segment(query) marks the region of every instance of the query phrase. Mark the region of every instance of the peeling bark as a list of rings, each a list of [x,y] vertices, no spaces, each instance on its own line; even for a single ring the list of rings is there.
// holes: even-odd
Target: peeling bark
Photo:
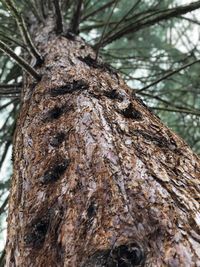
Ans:
[[[101,62],[95,62],[95,52],[79,37],[67,38],[62,36],[56,37],[51,34],[46,38],[47,28],[35,38],[41,51],[45,51],[44,65],[39,70],[43,78],[33,87],[32,80],[28,79],[23,95],[21,111],[15,136],[14,155],[14,172],[9,207],[6,267],[17,266],[23,267],[48,266],[100,267],[107,266],[149,266],[191,267],[200,266],[200,216],[199,211],[200,167],[199,160],[183,140],[162,124],[158,118],[133,94],[131,90],[113,70]]]

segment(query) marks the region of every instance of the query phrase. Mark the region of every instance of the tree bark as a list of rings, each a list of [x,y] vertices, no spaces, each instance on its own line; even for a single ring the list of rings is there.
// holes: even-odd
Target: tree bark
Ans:
[[[200,266],[200,216],[199,212],[200,180],[200,166],[198,158],[185,143],[182,139],[165,126],[161,122],[134,94],[114,70],[102,62],[94,60],[96,54],[81,38],[70,35],[56,37],[52,34],[48,34],[47,27],[35,37],[39,49],[45,56],[45,61],[42,67],[37,69],[42,75],[41,81],[35,84],[31,78],[27,79],[22,98],[22,105],[14,140],[14,171],[9,206],[6,266],[33,267],[37,266],[112,267],[141,266],[156,267],[154,266],[187,267]]]

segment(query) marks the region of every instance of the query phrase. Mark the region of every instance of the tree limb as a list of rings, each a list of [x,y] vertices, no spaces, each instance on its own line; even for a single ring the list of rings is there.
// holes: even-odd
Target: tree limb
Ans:
[[[0,97],[4,97],[11,96],[16,97],[16,96],[18,97],[20,95],[21,91],[22,83],[17,83],[19,84],[0,84]]]
[[[19,65],[28,73],[34,78],[38,81],[42,80],[41,79],[41,76],[27,63],[24,59],[17,55],[16,55],[14,51],[7,46],[4,42],[0,40],[0,50],[1,50],[5,53],[10,57],[15,60],[18,65]]]
[[[0,84],[0,98],[5,97],[13,97],[18,98],[20,96],[22,84],[20,83],[18,84]]]
[[[115,0],[114,3],[113,7],[110,13],[110,15],[109,15],[105,25],[104,26],[99,42],[96,47],[96,55],[95,60],[97,60],[99,52],[99,50],[101,46],[102,41],[104,37],[105,31],[106,33],[106,29],[108,25],[108,23],[109,23],[112,16],[115,8],[118,2],[118,0]]]
[[[0,161],[0,171],[1,169],[5,159],[8,152],[8,150],[11,144],[11,140],[10,140],[6,141],[6,142],[3,153],[2,154]]]
[[[7,89],[13,88],[17,88],[22,86],[22,83],[15,83],[11,84],[0,84],[0,89],[3,88],[7,88],[5,89],[9,88]]]
[[[27,47],[22,43],[18,40],[12,36],[12,37],[7,35],[1,31],[0,30],[0,35],[1,37],[10,41],[13,43],[14,43],[18,46],[22,47],[22,48],[27,50],[28,51]]]
[[[35,46],[34,45],[31,38],[27,28],[24,20],[22,16],[17,9],[13,0],[3,0],[7,6],[9,10],[13,13],[14,16],[20,31],[23,39],[25,43],[26,43],[29,48],[29,52],[35,57],[38,62],[42,62],[42,58],[39,52]]]
[[[137,21],[125,27],[107,38],[102,42],[102,46],[104,46],[118,39],[127,34],[136,32],[146,27],[151,26],[161,21],[175,17],[182,15],[197,9],[200,8],[200,1],[196,1],[188,5],[184,5],[169,9],[161,10],[158,12],[161,14],[155,15],[152,19],[152,17],[146,18],[142,18],[139,22]]]
[[[197,60],[196,60],[192,62],[188,63],[177,69],[169,72],[160,78],[156,80],[150,84],[146,86],[141,89],[137,90],[138,93],[139,91],[139,93],[144,91],[153,86],[173,75],[179,72],[184,69],[197,63],[200,62],[200,59],[199,59]]]
[[[16,101],[17,100],[12,100],[8,102],[1,106],[0,107],[0,111],[4,109],[8,106]]]
[[[0,260],[0,267],[4,267],[5,260],[5,256],[6,252],[5,248],[4,248],[1,255]]]
[[[83,0],[77,0],[77,4],[75,8],[75,11],[72,17],[70,25],[70,31],[75,34],[78,34],[79,32],[79,27],[81,15]]]
[[[200,111],[193,111],[181,109],[175,108],[168,108],[154,107],[150,107],[151,109],[158,110],[166,111],[171,112],[175,112],[189,114],[193,115],[200,116]]]
[[[193,109],[190,108],[185,105],[184,107],[182,106],[176,105],[173,103],[161,98],[162,97],[160,97],[156,95],[141,92],[140,94],[139,92],[140,95],[145,96],[149,98],[155,99],[159,101],[160,102],[164,103],[165,105],[170,106],[176,108],[180,110],[188,110],[188,112],[199,112],[199,110]],[[183,104],[185,104],[184,102]]]
[[[56,32],[57,34],[61,34],[63,31],[63,23],[62,19],[61,6],[60,0],[53,0],[54,8],[55,6],[56,20]]]
[[[25,4],[26,2],[27,6],[31,6],[32,11],[34,15],[38,20],[39,22],[44,23],[45,22],[44,19],[39,12],[36,6],[34,1],[30,0],[25,0]]]
[[[93,16],[103,10],[111,6],[115,1],[116,0],[113,0],[109,2],[104,5],[103,5],[97,9],[86,15],[82,18],[83,21],[87,19],[92,16]]]
[[[110,36],[111,32],[113,32],[119,27],[122,22],[126,20],[126,19],[129,15],[130,14],[131,14],[138,5],[139,3],[140,5],[141,0],[138,0],[128,12],[118,21],[115,25],[107,34],[107,36]]]
[[[4,201],[0,208],[0,216],[5,210],[6,205],[7,207],[9,197],[7,197]]]
[[[200,25],[200,21],[197,21],[193,19],[187,17],[181,16],[179,16],[180,18],[186,20],[195,24]]]
[[[61,3],[61,9],[65,12],[63,13],[67,13],[68,9],[69,10],[72,3],[71,4],[71,0],[62,0]]]

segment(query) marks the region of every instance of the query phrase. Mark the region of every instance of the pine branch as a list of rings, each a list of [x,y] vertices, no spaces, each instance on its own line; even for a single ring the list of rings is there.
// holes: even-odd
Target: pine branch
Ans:
[[[7,91],[7,89],[16,88],[21,88],[22,87],[22,83],[15,83],[11,84],[0,84],[0,89],[4,88],[3,89],[5,88]]]
[[[31,54],[35,57],[38,63],[40,63],[43,61],[41,56],[39,52],[35,46],[34,45],[31,38],[26,26],[25,22],[22,16],[17,9],[17,8],[13,0],[3,0],[7,6],[8,8],[13,14],[17,23],[23,39],[24,41],[27,45],[29,49]]]
[[[39,8],[44,19],[46,19],[47,15],[46,5],[46,1],[42,0],[37,0],[36,3],[37,1],[38,8]]]
[[[77,5],[76,5],[74,13],[71,20],[70,27],[70,31],[75,34],[78,34],[79,32],[79,26],[81,17],[81,13],[82,9],[83,0],[77,0]]]
[[[0,190],[2,191],[9,188],[10,186],[10,179],[5,180],[7,181],[1,182],[0,183]]]
[[[108,18],[102,32],[99,42],[96,47],[96,56],[95,60],[97,60],[99,52],[102,42],[102,41],[104,37],[104,35],[106,31],[108,25],[113,14],[115,8],[118,2],[118,0],[115,0],[114,3],[114,4],[109,16],[108,17]]]
[[[194,19],[188,18],[189,17],[180,16],[180,18],[186,20],[195,24],[200,25],[200,21],[198,21]]]
[[[104,5],[103,5],[97,9],[93,11],[87,15],[86,15],[82,18],[82,22],[83,21],[87,19],[92,16],[93,16],[103,10],[111,6],[115,1],[116,0],[113,0],[109,2]]]
[[[0,91],[0,99],[2,99],[7,98],[5,99],[19,100],[20,98],[20,93],[1,93]]]
[[[118,26],[123,22],[126,25],[127,25],[128,22],[133,20],[134,19],[134,25],[144,21],[144,17],[141,17],[143,15],[148,14],[145,17],[145,19],[150,18],[158,14],[164,12],[160,10],[157,11],[150,9],[149,10],[135,14],[131,17],[130,18],[126,18],[122,21],[120,23]],[[114,28],[107,33],[105,34],[104,39],[102,43],[104,43],[106,39],[107,40],[117,27],[115,27],[119,22],[118,21],[116,22],[109,22],[110,25],[112,25],[113,23],[114,27]],[[99,44],[97,43],[93,46],[94,48],[94,49],[98,47]],[[123,26],[125,27],[122,30],[130,26],[130,23],[128,26]],[[92,25],[93,28],[97,28],[96,25]],[[107,23],[102,24],[104,25]],[[135,19],[138,18],[138,20]]]
[[[40,22],[44,23],[45,22],[44,19],[39,12],[35,4],[36,3],[31,0],[24,0],[28,7],[30,4],[33,13],[34,15],[38,20]]]
[[[8,102],[1,106],[0,107],[0,111],[6,108],[7,107],[11,104],[15,102],[17,100],[13,100],[12,98],[12,100]]]
[[[84,5],[86,9],[89,5],[91,1],[92,0],[85,0],[85,1]]]
[[[61,6],[65,13],[65,10],[66,12],[69,7],[70,7],[71,3],[70,2],[72,1],[68,0],[62,0],[62,2]]]
[[[5,262],[5,258],[6,252],[5,248],[4,248],[1,255],[0,260],[0,267],[4,267],[5,265],[4,266]]]
[[[43,12],[43,8],[42,1],[40,0],[32,0],[34,3],[34,5],[36,9],[37,10],[39,15],[39,16],[43,19],[41,20],[45,22],[45,18]]]
[[[0,84],[0,98],[5,97],[9,98],[10,97],[18,98],[20,95],[22,87],[22,83],[17,83],[13,84]]]
[[[156,96],[158,95],[154,95],[151,93],[144,93],[142,92],[138,94],[141,94],[139,95],[145,96],[149,98],[155,99],[159,101],[160,102],[161,102],[170,107],[172,107],[182,110],[188,110],[189,112],[193,111],[191,112],[199,112],[200,110],[189,107],[187,104],[183,103],[184,104],[184,108],[183,106],[176,105],[173,103],[161,98],[162,97]],[[135,93],[137,94],[138,92],[136,91]]]
[[[4,201],[0,208],[0,216],[5,210],[6,205],[7,207],[9,197],[7,197]]]
[[[3,38],[8,40],[12,42],[13,43],[14,43],[18,46],[22,47],[22,48],[27,50],[28,51],[27,47],[22,43],[18,40],[13,37],[14,36],[11,37],[7,35],[1,31],[0,32],[0,37],[4,37]]]
[[[63,14],[64,15],[69,17],[69,13],[71,12],[71,8],[73,1],[74,0],[61,0],[61,10]]]
[[[118,39],[127,34],[136,32],[146,27],[152,26],[153,25],[161,21],[180,16],[187,13],[197,9],[200,8],[200,1],[196,1],[188,5],[184,5],[169,9],[157,11],[159,12],[159,14],[152,17],[146,18],[147,17],[141,18],[139,22],[137,21],[125,27],[112,35],[111,35],[102,42],[102,46],[104,46]]]
[[[61,6],[60,0],[53,0],[54,8],[55,6],[56,20],[56,32],[57,34],[61,34],[63,31],[63,23],[62,19]]]
[[[114,27],[114,28],[111,29],[106,35],[106,36],[110,36],[110,34],[116,30],[120,25],[120,24],[124,22],[129,15],[129,14],[133,13],[134,9],[140,4],[141,0],[138,0],[128,12],[119,20],[120,21],[116,23]]]
[[[193,111],[175,108],[168,108],[156,107],[153,106],[149,108],[151,109],[164,111],[171,112],[175,112],[189,114],[193,115],[200,116],[200,111]]]
[[[11,144],[11,138],[7,141],[6,141],[3,153],[2,154],[0,161],[0,171],[1,171],[3,163],[5,159],[8,152],[8,150]]]
[[[106,22],[101,22],[103,23],[98,23],[97,25],[97,23],[90,25],[84,26],[81,28],[81,32],[88,31],[93,30],[91,29],[96,29],[104,27],[106,24]],[[112,21],[107,24],[109,26],[115,25],[117,22]],[[98,40],[100,39],[97,38],[93,38]],[[104,37],[104,39],[106,35],[107,37],[107,33]],[[97,43],[96,46],[97,48]]]
[[[14,106],[11,112],[9,112],[9,114],[6,119],[5,119],[3,124],[0,128],[0,132],[3,133],[4,132],[5,133],[9,126],[9,120],[11,116],[12,113],[13,115],[13,111],[16,110]]]
[[[140,93],[142,92],[157,84],[162,81],[179,72],[184,69],[197,63],[200,62],[200,59],[196,60],[192,62],[186,64],[179,68],[178,68],[175,70],[169,72],[160,78],[156,80],[150,84],[146,86],[141,89],[140,89],[136,91]]]
[[[1,50],[14,60],[15,60],[18,65],[19,65],[28,73],[34,78],[38,81],[42,80],[41,79],[41,76],[27,63],[24,59],[17,55],[16,55],[14,51],[7,46],[4,42],[0,40],[0,50]]]

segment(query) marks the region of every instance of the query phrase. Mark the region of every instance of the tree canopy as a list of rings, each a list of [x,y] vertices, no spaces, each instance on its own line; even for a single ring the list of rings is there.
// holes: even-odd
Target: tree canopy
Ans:
[[[5,226],[5,213],[7,209],[7,199],[10,177],[12,173],[11,160],[12,137],[14,132],[18,111],[20,107],[20,95],[23,85],[23,72],[26,71],[36,79],[40,78],[33,67],[43,58],[37,50],[28,29],[35,26],[29,23],[36,21],[43,24],[47,15],[53,15],[57,34],[70,35],[72,39],[74,34],[78,34],[88,42],[96,51],[96,57],[101,57],[105,63],[110,65],[120,73],[138,96],[142,98],[149,107],[171,128],[184,138],[195,152],[200,153],[200,134],[199,130],[200,122],[200,92],[199,63],[200,59],[199,34],[200,21],[198,19],[200,1],[191,1],[184,5],[182,1],[170,0],[163,1],[155,0],[136,0],[132,1],[124,0],[79,0],[75,1],[67,0],[60,1],[36,0],[0,0],[0,7],[0,129],[0,167],[2,172],[0,184],[0,190],[1,204],[0,208],[2,232]]]

